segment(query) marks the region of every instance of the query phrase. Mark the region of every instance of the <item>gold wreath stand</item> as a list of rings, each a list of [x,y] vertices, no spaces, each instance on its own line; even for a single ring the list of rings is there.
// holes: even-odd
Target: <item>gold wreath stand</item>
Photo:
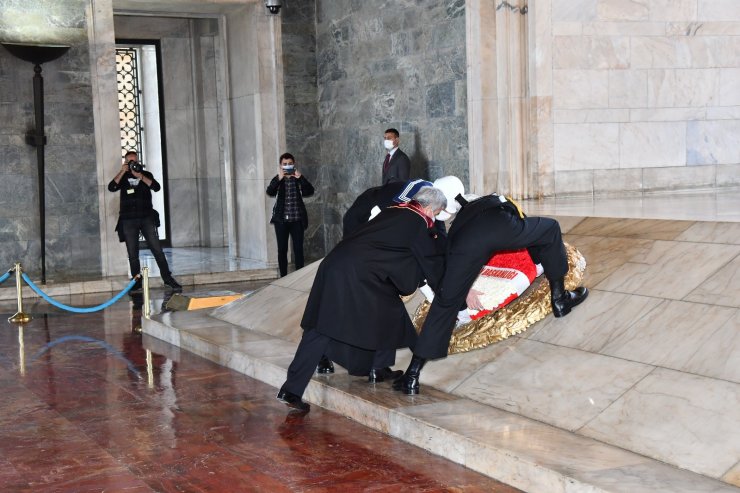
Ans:
[[[540,276],[523,294],[510,304],[490,314],[456,328],[453,333],[449,344],[448,353],[453,354],[482,348],[522,332],[537,321],[541,320],[552,311],[550,299],[550,287],[544,276]],[[575,247],[565,244],[569,267],[569,271],[565,278],[565,286],[567,290],[572,290],[581,285],[585,272],[586,262],[582,254]],[[417,309],[414,315],[413,320],[416,330],[420,331],[431,304],[425,300]]]

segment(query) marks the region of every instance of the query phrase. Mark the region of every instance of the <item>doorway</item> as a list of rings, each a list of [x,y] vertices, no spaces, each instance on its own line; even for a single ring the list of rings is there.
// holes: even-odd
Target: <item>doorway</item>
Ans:
[[[165,135],[160,41],[158,40],[136,40],[116,39],[116,70],[121,140],[121,159],[130,151],[136,151],[140,161],[162,186],[161,193],[152,194],[152,205],[159,214],[160,220],[158,236],[164,246],[171,246],[166,157],[166,142]]]

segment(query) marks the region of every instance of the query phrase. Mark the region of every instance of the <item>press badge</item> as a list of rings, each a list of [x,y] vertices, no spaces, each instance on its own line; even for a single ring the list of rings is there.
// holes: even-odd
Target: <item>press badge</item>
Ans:
[[[133,194],[135,193],[135,189],[131,188],[130,188],[126,190],[127,194]]]

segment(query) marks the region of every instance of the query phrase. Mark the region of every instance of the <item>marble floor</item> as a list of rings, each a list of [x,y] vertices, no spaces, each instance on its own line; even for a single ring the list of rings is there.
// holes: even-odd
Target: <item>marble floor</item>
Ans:
[[[141,305],[127,298],[107,309],[93,314],[69,314],[38,302],[28,306],[35,319],[21,327],[6,323],[0,334],[0,428],[0,491],[13,492],[246,492],[404,491],[415,492],[459,491],[514,493],[515,489],[318,407],[308,416],[286,414],[272,387],[136,331],[141,325]],[[60,301],[76,306],[102,303],[112,293],[69,296]],[[0,309],[5,319],[14,312],[14,304],[2,303]],[[161,307],[163,293],[156,289],[153,303]],[[235,291],[245,284],[220,286]]]
[[[270,280],[278,277],[277,267],[270,267],[261,262],[231,256],[226,248],[177,247],[179,248],[163,248],[171,270],[180,284],[187,287],[200,286],[228,282],[249,282],[259,280]],[[45,285],[39,286],[51,297],[122,290],[131,279],[127,276],[120,275],[92,281],[64,282],[56,283],[52,281]],[[156,287],[162,286],[159,269],[153,256],[148,249],[142,249],[140,253],[141,267],[148,267],[152,285]],[[16,299],[16,288],[12,282],[5,282],[0,289],[0,300],[9,300]],[[37,296],[30,288],[24,288],[24,298],[33,298]]]
[[[609,217],[706,221],[715,222],[740,222],[740,189],[728,188],[715,191],[699,191],[636,193],[621,195],[571,197],[525,200],[521,202],[523,210],[532,215],[592,217]]]
[[[549,316],[520,335],[491,346],[428,363],[422,375],[422,394],[413,398],[397,394],[385,385],[372,386],[341,371],[332,376],[313,379],[304,397],[308,400],[529,492],[634,491],[739,491],[740,481],[740,222],[558,216],[567,240],[581,251],[588,261],[585,283],[591,290],[590,299],[561,320]],[[144,322],[145,332],[278,387],[292,358],[300,332],[298,323],[316,270],[316,262],[253,293],[248,297],[212,311],[162,314]],[[400,351],[396,367],[404,368],[411,355]]]

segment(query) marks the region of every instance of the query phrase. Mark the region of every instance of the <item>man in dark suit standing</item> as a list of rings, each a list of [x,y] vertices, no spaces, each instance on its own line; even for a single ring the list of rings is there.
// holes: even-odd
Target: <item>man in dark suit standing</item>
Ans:
[[[384,146],[388,152],[383,163],[381,184],[385,185],[392,182],[405,182],[409,180],[411,163],[409,157],[402,151],[398,147],[400,140],[400,135],[397,129],[393,128],[388,128],[384,134]]]

